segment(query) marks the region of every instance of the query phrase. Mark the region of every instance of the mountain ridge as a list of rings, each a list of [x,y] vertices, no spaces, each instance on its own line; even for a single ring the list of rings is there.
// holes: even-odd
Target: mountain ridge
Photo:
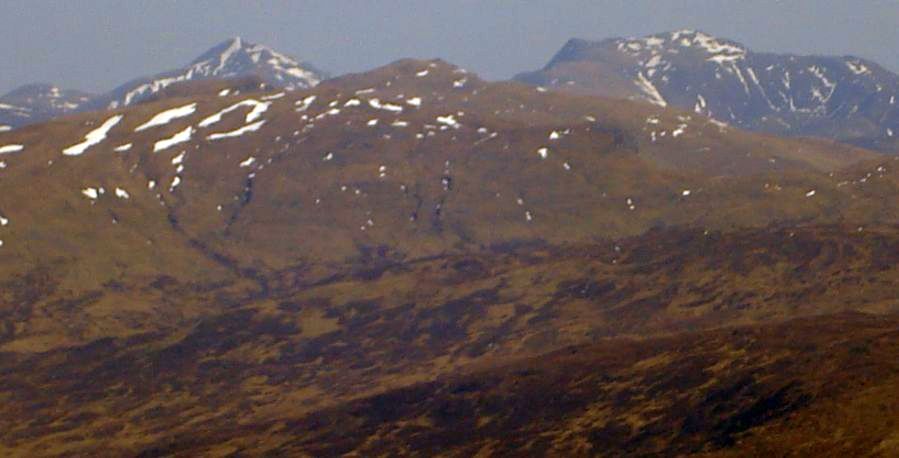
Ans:
[[[610,38],[598,41],[570,39],[540,71],[518,74],[515,80],[577,92],[643,100],[658,105],[672,105],[709,116],[746,129],[785,135],[828,137],[866,147],[891,152],[899,151],[899,76],[872,61],[852,56],[811,56],[754,51],[735,41],[718,38],[700,31],[687,29],[635,38]]]

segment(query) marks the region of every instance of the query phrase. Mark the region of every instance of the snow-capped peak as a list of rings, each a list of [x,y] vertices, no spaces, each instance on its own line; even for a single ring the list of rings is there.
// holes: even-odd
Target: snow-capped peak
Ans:
[[[311,88],[317,85],[325,76],[310,65],[276,51],[269,47],[248,42],[240,37],[234,37],[211,48],[184,68],[163,73],[154,77],[140,80],[125,85],[114,91],[107,105],[108,109],[129,105],[145,99],[173,84],[194,80],[254,77],[271,86],[291,90]]]
[[[194,61],[189,68],[197,75],[209,78],[226,78],[245,75],[249,70],[254,70],[260,73],[264,80],[289,90],[313,87],[321,81],[322,76],[308,65],[266,46],[250,43],[239,37],[234,37],[211,49]]]
[[[852,56],[795,55],[753,51],[735,41],[717,37],[699,30],[683,29],[640,37],[611,38],[596,42],[578,39],[569,40],[543,69],[519,75],[515,79],[538,86],[591,92],[600,95],[644,101],[660,106],[674,106],[711,118],[713,123],[780,134],[829,137],[891,152],[895,150],[895,136],[899,129],[899,112],[896,107],[899,96],[899,76],[868,60]]]

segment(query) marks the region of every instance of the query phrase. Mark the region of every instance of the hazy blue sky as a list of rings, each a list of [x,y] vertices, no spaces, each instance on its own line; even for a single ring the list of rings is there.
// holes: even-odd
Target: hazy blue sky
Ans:
[[[334,74],[365,70],[404,57],[441,57],[494,80],[542,66],[569,37],[600,39],[612,36],[631,36],[684,28],[697,28],[722,37],[733,38],[757,50],[828,54],[852,54],[873,59],[895,71],[899,69],[899,0],[551,0],[544,1],[406,0],[322,0],[318,1],[184,0],[129,1],[117,0],[2,0],[0,7],[0,94],[24,83],[42,81],[92,91],[104,91],[131,78],[181,66],[221,40],[237,35],[309,61]]]

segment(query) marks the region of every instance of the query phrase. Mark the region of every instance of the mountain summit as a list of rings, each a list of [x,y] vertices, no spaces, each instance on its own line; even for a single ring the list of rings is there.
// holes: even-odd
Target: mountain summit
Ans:
[[[268,47],[248,42],[238,36],[216,45],[185,67],[165,72],[151,77],[138,79],[125,84],[101,98],[103,102],[102,107],[113,109],[129,105],[147,99],[173,84],[207,79],[255,78],[270,86],[290,90],[311,88],[315,86],[324,78],[324,74],[310,65],[278,52]]]
[[[258,76],[272,86],[281,87],[292,90],[312,88],[323,79],[323,74],[309,64],[280,53],[266,46],[249,43],[239,37],[235,37],[214,47],[191,63],[190,69],[203,78],[229,78],[246,76],[250,74]]]
[[[661,106],[672,106],[693,111],[742,128],[779,134],[829,137],[867,147],[888,151],[899,151],[899,109],[895,103],[899,92],[899,76],[867,60],[851,56],[803,56],[755,52],[739,43],[694,30],[681,30],[637,38],[614,38],[596,42],[577,39],[570,40],[542,70],[516,76],[519,81],[577,92],[642,100]]]

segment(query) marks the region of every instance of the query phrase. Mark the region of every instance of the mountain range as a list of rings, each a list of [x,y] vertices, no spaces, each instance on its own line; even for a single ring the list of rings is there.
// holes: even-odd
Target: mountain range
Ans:
[[[319,80],[288,80],[292,73],[238,72],[233,67],[280,60],[236,39],[192,63],[191,69],[140,82],[110,98],[96,108],[0,132],[0,454],[6,456],[644,456],[775,456],[798,450],[812,456],[894,456],[898,450],[899,338],[899,158],[829,138],[778,135],[746,129],[708,113],[636,93],[604,96],[513,81],[491,82],[445,60],[404,59],[364,72]],[[225,79],[200,77],[216,69]]]
[[[739,43],[693,30],[682,30],[639,38],[613,38],[595,42],[572,38],[541,70],[516,76],[517,80],[560,90],[640,100],[660,106],[674,106],[713,118],[742,128],[784,135],[824,137],[889,152],[899,151],[899,76],[875,63],[858,57],[810,56],[756,52]]]
[[[866,148],[893,153],[899,151],[899,76],[869,60],[852,56],[809,56],[756,52],[739,43],[694,30],[681,30],[637,38],[612,38],[594,42],[581,39],[570,39],[542,70],[516,75],[515,80],[557,90],[642,101],[661,106],[673,105],[745,129],[783,135],[829,138]],[[329,76],[315,67],[266,47],[236,37],[214,46],[185,67],[130,81],[107,93],[93,95],[42,84],[25,85],[0,98],[0,129],[10,129],[76,112],[115,108],[158,97],[171,86],[211,79],[239,79],[291,90],[313,87]]]
[[[93,95],[76,91],[61,90],[55,86],[47,84],[26,85],[0,97],[0,126],[14,128],[77,112],[117,108],[152,99],[174,85],[213,79],[252,80],[270,87],[292,90],[314,87],[327,75],[309,64],[278,52],[268,47],[248,42],[237,36],[213,47],[185,67],[130,81],[105,94]]]

